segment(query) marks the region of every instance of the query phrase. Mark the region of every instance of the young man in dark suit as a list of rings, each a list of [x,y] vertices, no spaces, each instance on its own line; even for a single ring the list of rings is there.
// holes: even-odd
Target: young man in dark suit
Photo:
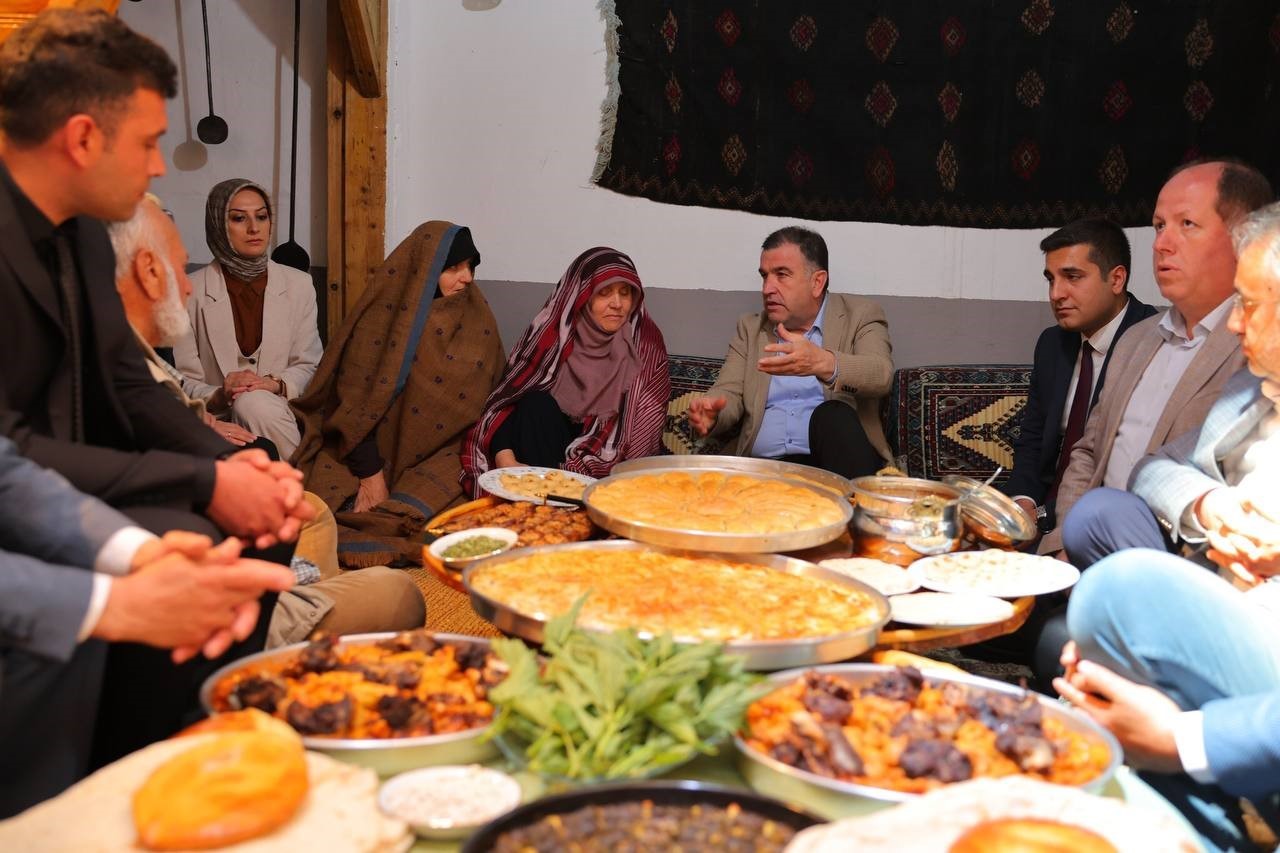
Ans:
[[[166,131],[165,99],[176,94],[176,68],[162,49],[107,13],[47,10],[10,36],[0,49],[0,300],[0,429],[30,460],[59,472],[79,490],[103,500],[154,533],[180,528],[216,539],[233,534],[264,549],[292,539],[312,510],[301,498],[300,474],[284,463],[273,463],[260,451],[236,453],[236,448],[190,418],[179,402],[152,380],[127,324],[114,285],[114,256],[101,220],[129,219],[152,179],[165,171],[157,140]],[[103,761],[171,732],[195,704],[195,691],[210,661],[194,661],[176,669],[159,650],[118,643],[110,650],[99,725]],[[262,647],[267,625],[264,617],[253,635],[231,652],[233,656]],[[273,595],[261,612],[270,614]]]
[[[1127,291],[1131,261],[1130,245],[1121,227],[1105,219],[1081,219],[1053,232],[1039,244],[1045,255],[1044,275],[1057,324],[1044,330],[1037,341],[1027,404],[1021,417],[1019,438],[1015,442],[1013,472],[1002,488],[1046,531],[1055,527],[1054,500],[1064,464],[1104,383],[1113,343],[1132,325],[1156,312]]]

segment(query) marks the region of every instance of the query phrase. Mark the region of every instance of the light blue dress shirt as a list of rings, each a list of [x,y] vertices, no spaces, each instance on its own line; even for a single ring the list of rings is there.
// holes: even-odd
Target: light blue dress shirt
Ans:
[[[770,376],[766,405],[760,428],[752,449],[752,456],[764,458],[777,458],[792,454],[809,454],[809,424],[812,413],[824,400],[824,390],[821,381],[813,376]],[[816,318],[803,336],[818,347],[823,347],[823,326],[826,299],[825,295]],[[780,337],[775,342],[783,342]]]

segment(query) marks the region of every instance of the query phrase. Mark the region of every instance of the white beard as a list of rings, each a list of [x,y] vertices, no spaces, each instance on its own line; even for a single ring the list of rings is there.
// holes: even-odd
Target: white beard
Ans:
[[[160,260],[166,275],[166,288],[164,296],[155,306],[153,316],[157,337],[157,347],[170,347],[190,333],[191,329],[190,317],[182,301],[175,272],[169,261],[161,256]]]

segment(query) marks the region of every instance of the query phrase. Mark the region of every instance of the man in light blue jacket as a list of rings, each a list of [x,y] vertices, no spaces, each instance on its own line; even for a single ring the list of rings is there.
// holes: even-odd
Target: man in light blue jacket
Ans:
[[[1280,410],[1280,203],[1255,211],[1237,230],[1237,299],[1229,324],[1241,337],[1249,368],[1233,376],[1202,426],[1138,463],[1130,481],[1136,519],[1146,507],[1151,529],[1134,526],[1131,535],[1153,539],[1148,548],[1132,548],[1099,558],[1072,594],[1067,624],[1074,641],[1062,653],[1068,676],[1054,683],[1061,694],[1118,735],[1130,763],[1147,771],[1144,777],[1185,813],[1211,848],[1250,849],[1238,798],[1249,799],[1273,829],[1280,829]],[[1201,548],[1194,562],[1167,552],[1161,539]],[[1100,549],[1107,546],[1105,535],[1092,540]]]
[[[213,659],[252,631],[258,616],[258,598],[265,590],[282,591],[293,583],[288,567],[239,558],[240,542],[231,538],[215,548],[207,537],[177,531],[159,539],[105,504],[72,488],[61,476],[22,457],[10,440],[0,437],[0,767],[0,819],[55,794],[76,780],[86,769],[107,642],[136,642],[173,650],[176,663],[202,653]]]

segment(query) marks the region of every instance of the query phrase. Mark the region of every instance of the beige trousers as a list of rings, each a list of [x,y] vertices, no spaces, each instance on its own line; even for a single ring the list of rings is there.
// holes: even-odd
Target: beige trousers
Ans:
[[[264,390],[255,390],[242,394],[232,402],[229,419],[256,435],[270,439],[276,446],[282,460],[290,460],[300,441],[300,434],[296,420],[285,398]]]
[[[381,566],[349,571],[340,570],[336,560],[337,527],[333,515],[323,501],[310,492],[304,492],[304,498],[316,511],[316,515],[300,532],[295,554],[315,564],[320,569],[321,581],[293,589],[280,595],[269,626],[266,645],[268,649],[304,641],[317,630],[345,634],[408,630],[425,625],[425,601],[416,584],[407,573]]]

